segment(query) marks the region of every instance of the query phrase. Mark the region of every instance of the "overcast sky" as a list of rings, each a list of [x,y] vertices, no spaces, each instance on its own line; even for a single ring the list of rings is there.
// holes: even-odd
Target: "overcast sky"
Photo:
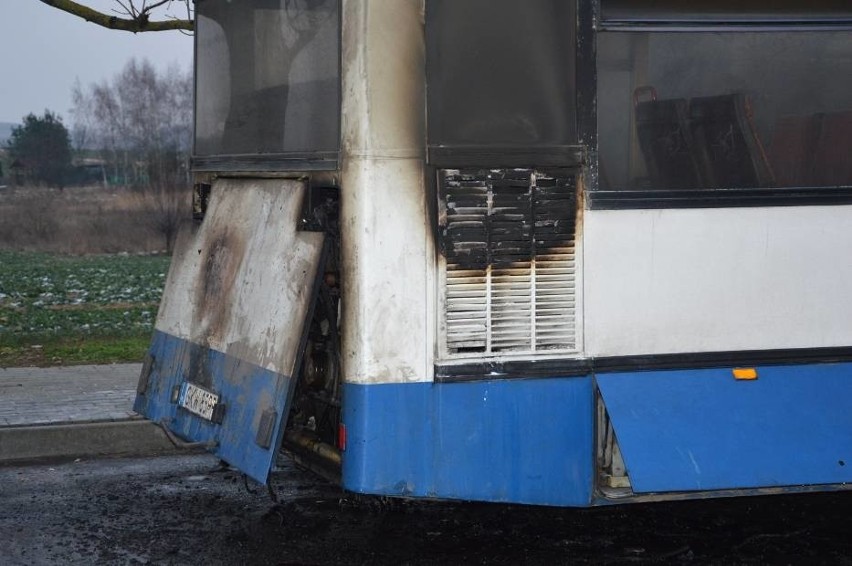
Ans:
[[[71,91],[76,77],[84,85],[112,78],[132,57],[147,58],[158,68],[165,69],[171,64],[179,64],[184,70],[189,69],[192,61],[192,38],[176,31],[134,34],[102,28],[44,4],[38,0],[0,0],[0,122],[20,122],[25,115],[31,112],[41,114],[46,108],[58,113],[65,119],[66,125],[70,125]],[[76,0],[81,3],[106,12],[116,7],[115,0]]]

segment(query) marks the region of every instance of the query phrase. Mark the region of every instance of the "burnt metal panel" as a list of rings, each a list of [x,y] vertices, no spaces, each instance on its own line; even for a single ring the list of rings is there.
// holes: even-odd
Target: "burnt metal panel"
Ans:
[[[447,214],[443,222],[443,250],[449,263],[464,268],[482,268],[488,265],[510,265],[517,261],[530,261],[539,253],[546,253],[548,249],[572,242],[576,215],[576,171],[572,169],[541,171],[533,169],[446,169],[439,173],[440,198]]]
[[[167,428],[174,436],[210,447],[212,452],[258,481],[265,482],[279,446],[305,342],[316,287],[321,279],[327,243],[324,233],[299,230],[307,183],[284,179],[217,179],[213,181],[208,210],[199,224],[188,222],[178,241],[166,285],[151,348],[151,374],[144,391],[138,391],[134,410]],[[181,395],[192,386],[204,391],[213,411],[206,415],[181,406]]]

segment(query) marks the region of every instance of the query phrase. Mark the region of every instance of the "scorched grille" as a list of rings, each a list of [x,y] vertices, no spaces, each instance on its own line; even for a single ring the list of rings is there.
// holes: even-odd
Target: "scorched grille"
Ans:
[[[490,170],[441,170],[439,177],[441,204],[442,245],[445,259],[443,306],[443,343],[446,355],[514,353],[529,354],[544,351],[575,351],[577,347],[576,316],[576,265],[575,258],[576,178],[573,170],[496,169]]]

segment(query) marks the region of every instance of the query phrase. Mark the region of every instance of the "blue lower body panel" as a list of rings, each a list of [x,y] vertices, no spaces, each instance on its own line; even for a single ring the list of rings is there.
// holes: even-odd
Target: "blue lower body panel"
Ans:
[[[836,484],[852,481],[852,363],[757,367],[758,379],[751,381],[736,381],[730,369],[716,369],[641,372],[597,375],[597,383],[614,429],[634,492],[638,493]]]
[[[182,439],[194,442],[215,443],[212,453],[238,468],[257,481],[265,483],[279,446],[291,379],[231,356],[158,331],[154,335],[149,353],[154,359],[145,392],[137,395],[133,409],[155,422],[162,423]],[[216,424],[180,408],[172,396],[173,389],[188,381],[219,395],[220,401],[226,406],[221,424]],[[270,431],[268,447],[258,444],[257,435],[264,411],[275,412],[276,420]]]
[[[437,383],[356,385],[347,383],[344,390],[343,422],[347,431],[347,444],[343,459],[343,484],[345,488],[362,493],[568,506],[588,506],[592,499],[594,463],[594,395],[591,377],[572,378],[524,379],[443,384]]]

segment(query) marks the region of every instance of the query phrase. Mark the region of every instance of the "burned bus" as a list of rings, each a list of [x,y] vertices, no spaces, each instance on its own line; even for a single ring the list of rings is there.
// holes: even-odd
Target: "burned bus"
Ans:
[[[487,0],[197,0],[196,7],[194,214],[179,238],[134,408],[179,438],[208,450],[262,484],[282,452],[357,493],[566,506],[846,488],[852,477],[852,8],[846,1]]]

